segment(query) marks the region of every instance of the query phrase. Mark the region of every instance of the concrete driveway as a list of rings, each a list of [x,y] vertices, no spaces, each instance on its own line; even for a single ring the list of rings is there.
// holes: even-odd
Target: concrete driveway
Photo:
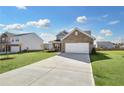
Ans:
[[[91,65],[90,61],[89,56],[88,54],[66,54],[64,53],[44,60],[27,66],[14,70],[1,74],[0,75],[0,85],[15,85],[32,86],[36,85],[41,86],[45,86],[47,85],[52,86],[50,85],[57,86],[74,86],[79,85],[89,86],[94,85],[94,81],[93,78]]]

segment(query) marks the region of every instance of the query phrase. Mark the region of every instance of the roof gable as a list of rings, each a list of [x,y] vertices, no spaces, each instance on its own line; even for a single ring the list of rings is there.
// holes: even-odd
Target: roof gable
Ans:
[[[75,29],[71,29],[73,30],[65,36],[62,40],[66,39],[67,37],[71,35],[74,31],[78,31],[87,36],[88,37],[89,37],[94,40],[96,39],[92,36],[86,33],[86,31],[81,31],[81,30],[77,28],[73,28]]]
[[[15,34],[8,32],[4,32],[6,33],[1,34],[1,36],[5,35],[6,36],[11,37],[15,35]]]

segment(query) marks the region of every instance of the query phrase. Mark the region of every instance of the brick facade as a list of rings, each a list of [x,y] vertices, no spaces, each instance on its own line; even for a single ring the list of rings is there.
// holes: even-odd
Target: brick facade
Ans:
[[[93,45],[93,40],[94,42],[93,38],[92,38],[81,32],[77,30],[74,30],[73,32],[62,40],[62,44],[61,48],[62,46],[61,51],[64,52],[65,50],[65,43],[89,43],[89,46],[90,50],[89,48],[90,52],[91,52]]]

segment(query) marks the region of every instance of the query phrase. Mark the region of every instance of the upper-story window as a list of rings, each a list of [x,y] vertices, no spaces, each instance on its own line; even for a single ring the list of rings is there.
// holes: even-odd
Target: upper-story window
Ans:
[[[19,42],[19,39],[16,39],[16,42]]]
[[[5,41],[5,38],[2,38],[2,41]]]
[[[7,42],[6,38],[4,37],[2,37],[1,40],[1,42]]]
[[[75,32],[76,37],[78,34],[78,32]]]
[[[14,42],[14,39],[12,39],[12,42]]]
[[[10,41],[15,42],[19,42],[19,39],[17,38],[12,38],[12,40]]]

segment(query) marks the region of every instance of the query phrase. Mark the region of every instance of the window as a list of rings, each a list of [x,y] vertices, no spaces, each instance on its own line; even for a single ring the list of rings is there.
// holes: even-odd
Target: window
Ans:
[[[1,40],[1,42],[6,42],[6,38],[3,37]]]
[[[2,38],[2,41],[5,41],[5,38]]]
[[[78,34],[78,32],[75,32],[76,37]]]
[[[16,42],[19,42],[19,39],[16,39]]]
[[[13,42],[14,42],[13,38],[12,41]]]

